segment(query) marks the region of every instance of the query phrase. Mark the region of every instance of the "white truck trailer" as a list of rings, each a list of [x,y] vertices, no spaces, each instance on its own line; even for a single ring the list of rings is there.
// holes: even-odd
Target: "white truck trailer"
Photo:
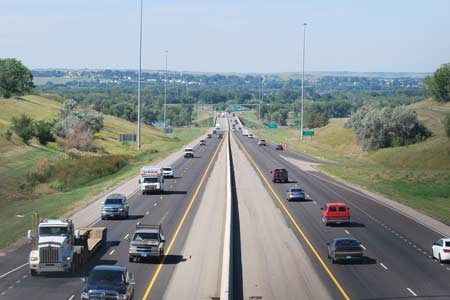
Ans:
[[[82,228],[75,230],[72,220],[68,219],[39,219],[35,232],[28,230],[28,237],[32,242],[32,249],[29,256],[29,265],[31,277],[44,272],[65,272],[72,273],[76,272],[79,267],[85,264],[95,251],[99,249],[106,242],[107,234],[107,227],[86,228]]]
[[[141,187],[141,191],[143,195],[150,193],[164,193],[164,175],[163,168],[159,166],[145,166],[141,168],[140,173],[139,183]]]

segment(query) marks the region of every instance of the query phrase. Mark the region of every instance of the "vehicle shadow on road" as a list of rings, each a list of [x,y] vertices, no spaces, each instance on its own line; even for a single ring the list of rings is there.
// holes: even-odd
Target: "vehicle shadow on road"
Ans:
[[[313,202],[313,200],[309,198],[304,198],[306,199],[296,199],[286,200],[289,202],[302,202],[300,203],[307,202]]]
[[[140,261],[139,263],[148,264],[155,264],[172,265],[177,264],[181,262],[187,261],[187,260],[184,256],[180,255],[174,255],[168,254],[170,255],[164,255],[163,259],[161,260],[160,261],[159,257],[149,257],[145,259]]]
[[[377,260],[373,258],[371,258],[367,256],[363,256],[361,259],[349,261],[343,260],[339,261],[335,261],[335,264],[342,265],[367,265],[376,264],[377,262]]]
[[[144,217],[145,216],[140,214],[138,215],[130,215],[128,216],[128,220],[136,220],[140,219]]]
[[[167,190],[163,193],[166,195],[182,195],[187,194],[187,191],[181,191],[171,190]]]
[[[356,222],[349,222],[347,223],[338,223],[340,224],[330,223],[327,225],[330,227],[337,227],[354,228],[361,228],[366,226],[362,223]]]

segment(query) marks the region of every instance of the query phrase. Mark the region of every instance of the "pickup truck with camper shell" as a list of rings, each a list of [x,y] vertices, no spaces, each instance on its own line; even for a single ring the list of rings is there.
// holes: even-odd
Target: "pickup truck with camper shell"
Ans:
[[[345,203],[336,202],[332,202],[330,203],[326,203],[324,207],[321,208],[322,212],[322,221],[326,226],[330,224],[345,224],[350,222],[350,210]]]
[[[270,172],[272,175],[272,182],[282,182],[286,183],[289,181],[288,178],[288,173],[287,169],[283,168],[276,168],[270,171]]]

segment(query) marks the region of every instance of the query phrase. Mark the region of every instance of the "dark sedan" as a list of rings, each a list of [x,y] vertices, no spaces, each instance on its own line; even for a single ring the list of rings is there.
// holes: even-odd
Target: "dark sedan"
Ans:
[[[327,242],[328,250],[328,256],[334,264],[338,261],[343,261],[362,260],[363,258],[364,250],[360,242],[353,238],[337,238],[328,243]]]
[[[283,150],[283,146],[280,144],[278,144],[275,146],[275,150]]]

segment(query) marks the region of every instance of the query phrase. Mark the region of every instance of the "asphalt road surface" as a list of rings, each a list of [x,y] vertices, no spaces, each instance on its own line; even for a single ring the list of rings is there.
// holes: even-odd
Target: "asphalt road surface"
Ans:
[[[182,250],[189,229],[192,224],[193,217],[198,208],[199,200],[204,190],[204,185],[199,187],[200,182],[205,183],[207,177],[206,170],[213,165],[217,158],[218,148],[225,139],[219,139],[215,136],[208,140],[207,146],[195,147],[195,159],[185,159],[181,157],[172,165],[175,173],[175,179],[167,179],[165,184],[167,192],[162,195],[143,195],[137,193],[129,199],[130,207],[130,216],[128,220],[101,220],[92,225],[108,227],[107,245],[103,248],[91,259],[90,263],[74,276],[57,274],[34,277],[30,277],[28,267],[23,267],[16,271],[8,273],[27,262],[30,249],[30,245],[25,245],[4,257],[0,257],[0,287],[0,299],[59,299],[80,299],[80,293],[83,285],[80,278],[88,275],[93,266],[101,264],[117,264],[127,266],[136,278],[135,299],[140,299],[147,293],[148,298],[161,299],[171,276],[176,266],[189,260]],[[173,238],[178,225],[187,211],[190,206],[184,222],[179,231],[170,253],[165,258],[164,263],[160,266],[157,261],[150,261],[146,263],[128,263],[128,251],[129,243],[125,238],[134,232],[136,221],[151,224],[162,224],[166,240],[166,251]],[[157,268],[161,269],[155,281],[153,288],[149,292],[149,284],[154,277]],[[197,193],[196,197],[193,202],[193,196]]]
[[[265,178],[266,188],[276,206],[282,213],[296,235],[307,251],[309,256],[334,299],[450,299],[450,264],[441,264],[431,258],[431,245],[442,235],[395,211],[373,200],[361,193],[318,172],[302,170],[282,158],[280,154],[299,160],[305,155],[291,155],[290,151],[276,151],[274,145],[258,146],[257,139],[248,138],[236,131],[237,140],[261,178]],[[356,237],[366,249],[366,259],[359,263],[349,264],[332,264],[327,257],[326,243],[337,237]],[[327,202],[346,202],[350,208],[352,222],[348,225],[324,227],[320,217],[321,212],[320,208]],[[287,187],[298,186],[305,188],[308,200],[300,202],[287,202],[285,198]],[[269,171],[276,167],[286,167],[289,172],[289,183],[271,183]],[[317,162],[313,158],[310,162]]]

